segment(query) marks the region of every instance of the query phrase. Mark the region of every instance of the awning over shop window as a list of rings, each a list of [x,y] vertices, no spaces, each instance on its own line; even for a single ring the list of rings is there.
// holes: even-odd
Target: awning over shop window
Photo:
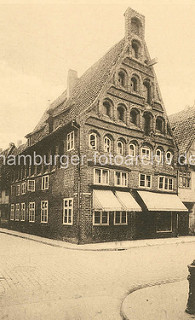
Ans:
[[[187,212],[188,210],[177,195],[173,194],[169,194],[157,193],[145,191],[138,191],[138,193],[142,199],[146,206],[149,211],[163,211],[182,212]]]
[[[116,191],[116,196],[122,205],[124,209],[122,210],[129,211],[134,211],[138,212],[142,211],[141,207],[138,204],[133,197],[129,192]]]
[[[94,190],[93,193],[93,207],[95,210],[112,211],[124,211],[124,210],[121,204],[117,198],[112,191],[108,190]]]

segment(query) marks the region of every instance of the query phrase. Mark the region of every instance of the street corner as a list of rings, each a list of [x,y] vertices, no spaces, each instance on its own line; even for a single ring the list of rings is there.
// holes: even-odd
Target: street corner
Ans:
[[[122,305],[122,315],[124,320],[157,320],[155,319],[164,320],[186,320],[195,319],[195,316],[187,314],[185,311],[188,299],[188,284],[187,280],[177,282],[164,284],[144,288],[133,292],[127,296]]]

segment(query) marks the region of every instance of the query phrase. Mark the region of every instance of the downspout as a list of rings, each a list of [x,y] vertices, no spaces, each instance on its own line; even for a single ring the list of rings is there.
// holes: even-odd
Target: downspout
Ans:
[[[81,212],[80,207],[80,203],[81,185],[81,163],[80,165],[81,156],[80,137],[80,125],[75,121],[77,120],[73,120],[72,122],[72,126],[76,129],[77,129],[78,135],[78,155],[79,159],[78,168],[78,186],[77,193],[78,199],[77,204],[78,208],[77,223],[77,230],[78,244],[80,244],[80,218]]]

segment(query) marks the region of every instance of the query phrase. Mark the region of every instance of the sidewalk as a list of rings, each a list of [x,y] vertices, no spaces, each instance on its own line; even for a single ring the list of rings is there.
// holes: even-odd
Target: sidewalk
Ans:
[[[142,289],[135,291],[129,295],[127,297],[124,301],[122,307],[123,319],[128,320],[128,319],[133,320],[188,320],[195,319],[195,316],[189,314],[185,312],[186,307],[188,298],[188,280],[178,282],[159,285]]]
[[[60,247],[66,249],[74,250],[93,251],[114,251],[127,250],[133,248],[138,248],[142,247],[155,246],[168,245],[177,244],[190,243],[195,242],[195,236],[190,236],[175,238],[153,239],[140,240],[122,241],[110,242],[98,243],[86,244],[78,245],[63,241],[45,238],[38,236],[11,230],[3,228],[0,228],[0,233],[2,233],[30,240],[57,247]]]

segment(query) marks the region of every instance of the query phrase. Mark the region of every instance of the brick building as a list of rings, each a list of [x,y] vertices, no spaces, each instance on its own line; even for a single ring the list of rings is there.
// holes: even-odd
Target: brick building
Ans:
[[[128,7],[125,13],[125,37],[114,46],[97,62],[78,79],[76,71],[70,70],[68,74],[67,90],[57,99],[48,108],[34,130],[27,135],[28,144],[21,153],[25,155],[31,155],[35,152],[41,155],[46,155],[47,164],[38,165],[28,164],[21,164],[13,169],[12,176],[10,212],[10,228],[78,243],[172,236],[177,235],[177,220],[180,213],[187,210],[177,195],[177,171],[175,164],[177,150],[172,134],[159,89],[153,66],[155,61],[150,58],[145,41],[145,17]],[[66,166],[62,166],[63,155],[70,157],[75,156],[75,161]],[[57,164],[49,163],[49,159],[59,155]],[[77,156],[84,160],[75,165]],[[154,154],[157,161],[151,161]],[[138,157],[144,158],[144,163]]]
[[[192,107],[188,107],[180,112],[174,114],[169,117],[174,137],[179,149],[180,159],[178,164],[179,168],[178,181],[179,179],[179,188],[178,190],[179,196],[189,211],[189,215],[180,214],[178,221],[179,234],[188,234],[189,230],[193,235],[195,232],[195,106]]]

